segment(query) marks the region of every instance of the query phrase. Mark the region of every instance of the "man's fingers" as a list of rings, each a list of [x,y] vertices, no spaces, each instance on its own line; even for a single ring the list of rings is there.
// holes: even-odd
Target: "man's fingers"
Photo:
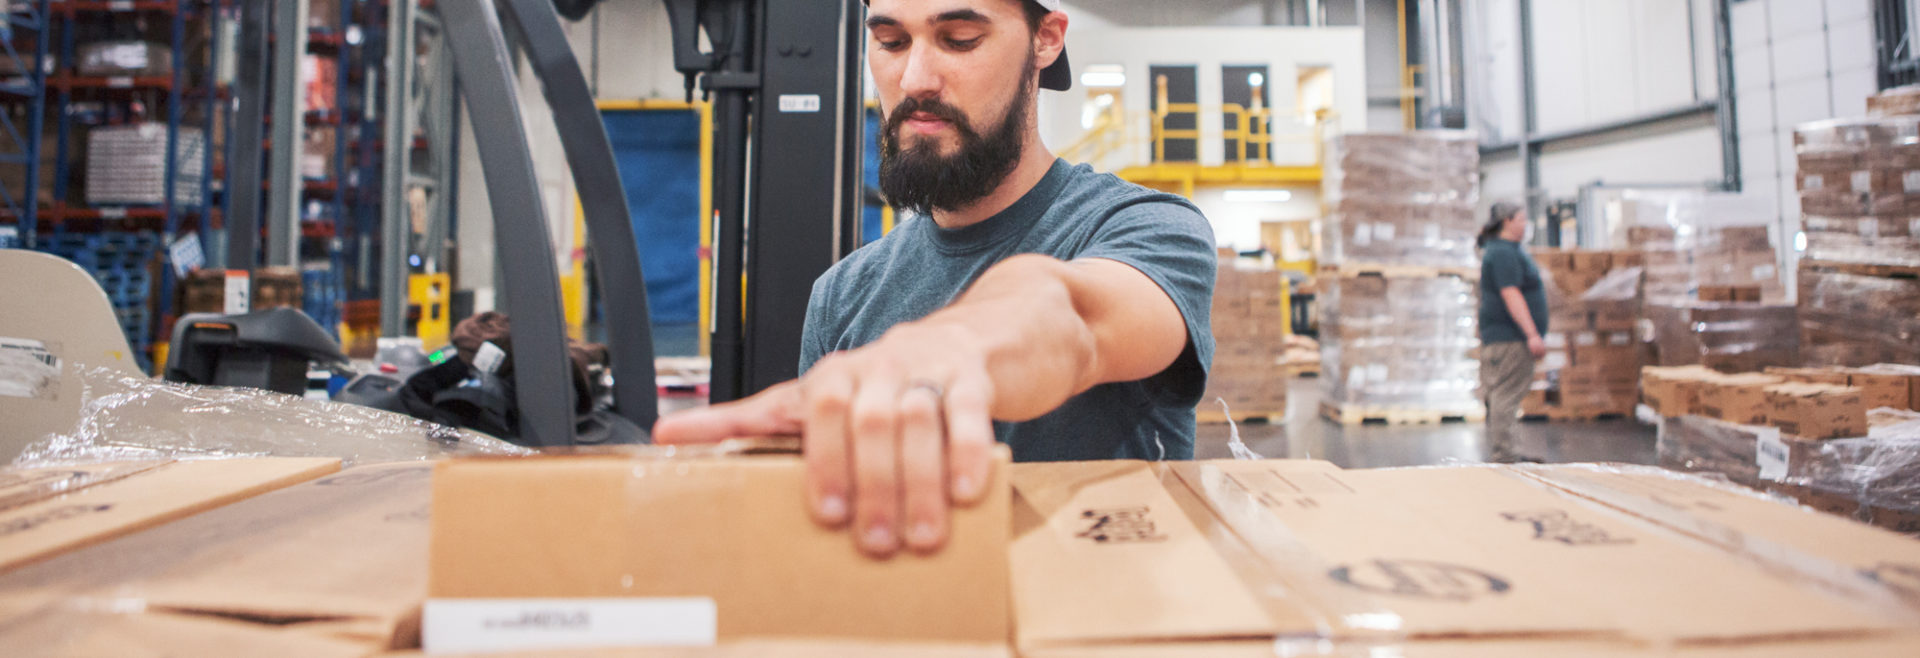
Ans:
[[[883,557],[892,554],[899,546],[900,533],[898,437],[898,406],[902,387],[898,376],[890,372],[869,370],[860,377],[851,412],[851,442],[855,497],[853,533],[860,548],[871,555]]]
[[[803,455],[807,467],[810,507],[817,521],[831,527],[837,527],[847,522],[851,514],[850,502],[854,495],[849,458],[848,416],[851,410],[855,383],[850,373],[823,361],[807,379],[803,396],[806,418],[803,440]]]
[[[992,429],[991,402],[994,394],[991,382],[983,374],[957,376],[950,384],[946,393],[945,416],[950,490],[954,501],[963,504],[975,503],[984,496],[991,473],[992,451],[996,440]]]
[[[936,550],[944,543],[947,532],[948,504],[942,418],[942,392],[928,386],[908,386],[900,400],[900,467],[903,483],[906,545],[916,551],[929,552]]]
[[[746,399],[735,402],[673,413],[658,419],[653,429],[652,437],[655,444],[693,444],[717,442],[725,439],[767,436],[789,436],[801,433],[801,423],[794,412],[799,401],[797,388],[790,384],[783,384]]]

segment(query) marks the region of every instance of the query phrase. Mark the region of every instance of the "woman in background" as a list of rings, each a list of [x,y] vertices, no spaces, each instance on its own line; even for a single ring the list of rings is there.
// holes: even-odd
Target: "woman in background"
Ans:
[[[1526,238],[1528,223],[1524,209],[1516,203],[1503,201],[1493,204],[1488,222],[1477,239],[1482,255],[1478,317],[1481,369],[1481,393],[1487,407],[1486,428],[1489,462],[1538,461],[1520,456],[1513,448],[1512,432],[1521,404],[1529,390],[1537,360],[1545,355],[1546,349],[1542,334],[1549,329],[1544,285],[1537,265],[1520,244]]]

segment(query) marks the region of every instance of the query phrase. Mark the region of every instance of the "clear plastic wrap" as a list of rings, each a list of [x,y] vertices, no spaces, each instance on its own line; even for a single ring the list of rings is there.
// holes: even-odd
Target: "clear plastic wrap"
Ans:
[[[1802,220],[1807,245],[1802,259],[1813,262],[1903,266],[1920,268],[1920,217],[1833,217],[1808,215]]]
[[[77,68],[80,75],[87,76],[170,76],[172,69],[171,52],[165,44],[136,41],[102,41],[82,45],[77,48]]]
[[[1920,535],[1920,421],[1874,427],[1867,437],[1826,440],[1808,440],[1782,436],[1776,428],[1736,424],[1699,416],[1679,416],[1660,419],[1656,449],[1660,465],[1677,471],[1717,473],[1734,483],[1794,498],[1804,504],[1909,534]]]
[[[1778,237],[1773,227],[1773,213],[1765,202],[1755,197],[1735,194],[1665,190],[1628,192],[1622,196],[1620,219],[1613,227],[1612,243],[1617,247],[1642,251],[1645,269],[1644,290],[1649,301],[1670,302],[1695,299],[1700,286],[1759,286],[1762,301],[1777,302],[1787,299],[1778,262]]]
[[[1875,363],[1920,363],[1920,280],[1882,277],[1804,268],[1798,275],[1799,297],[1799,319],[1804,360],[1809,365],[1863,366]]]
[[[1771,366],[1792,366],[1800,363],[1800,345],[1795,308],[1791,305],[1739,302],[1650,303],[1644,307],[1648,342],[1653,344],[1656,364],[1663,366],[1702,365],[1724,372],[1752,372]]]
[[[1449,411],[1476,411],[1480,407],[1476,396],[1480,369],[1474,351],[1480,343],[1477,334],[1477,292],[1473,281],[1452,277],[1322,277],[1319,299],[1323,329],[1321,335],[1323,374],[1328,402],[1337,405],[1379,406]]]
[[[485,454],[527,454],[529,450],[483,435],[360,406],[313,400],[254,389],[213,387],[159,381],[98,368],[81,370],[86,391],[79,421],[71,433],[53,435],[29,445],[12,464],[23,467],[175,459],[250,457],[337,457],[350,464],[434,459],[454,455]]]
[[[1326,262],[1346,264],[1362,263],[1443,267],[1478,267],[1475,241],[1480,225],[1478,214],[1479,151],[1475,133],[1460,131],[1423,131],[1414,133],[1341,135],[1330,141],[1323,182],[1323,196],[1328,214],[1325,233]]]
[[[1803,212],[1810,215],[1843,216],[1899,216],[1920,212],[1920,116],[1890,116],[1872,118],[1840,119],[1802,124],[1795,129],[1794,140],[1798,170],[1795,178]]]
[[[88,132],[85,171],[85,193],[87,203],[105,205],[130,204],[159,204],[166,200],[166,166],[169,143],[169,133],[164,123],[142,122],[130,124],[98,127]],[[178,130],[174,151],[175,172],[173,181],[175,202],[191,205],[201,204],[201,185],[190,163],[202,162],[207,144],[202,129],[184,127]]]

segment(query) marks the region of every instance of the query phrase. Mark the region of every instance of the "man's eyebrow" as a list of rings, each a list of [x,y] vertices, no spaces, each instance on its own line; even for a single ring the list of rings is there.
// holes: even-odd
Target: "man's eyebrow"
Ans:
[[[974,9],[959,9],[944,12],[935,16],[930,22],[936,24],[956,21],[989,24],[993,22],[990,17]],[[865,21],[866,28],[872,29],[880,27],[901,27],[901,22],[893,17],[882,15],[872,15]]]

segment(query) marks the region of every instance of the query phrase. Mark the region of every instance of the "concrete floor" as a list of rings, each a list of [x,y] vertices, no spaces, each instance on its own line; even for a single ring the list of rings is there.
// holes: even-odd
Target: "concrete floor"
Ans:
[[[1237,428],[1243,441],[1256,453],[1269,458],[1311,458],[1329,460],[1345,468],[1374,468],[1482,461],[1485,455],[1483,423],[1457,423],[1433,425],[1380,425],[1342,426],[1318,415],[1318,406],[1323,397],[1318,379],[1295,379],[1289,387],[1289,413],[1284,423],[1240,423]],[[1655,463],[1654,428],[1630,419],[1592,422],[1523,422],[1516,426],[1516,450],[1523,454],[1551,463],[1600,461],[1648,464]],[[1202,424],[1196,434],[1196,459],[1230,458],[1228,425]]]

